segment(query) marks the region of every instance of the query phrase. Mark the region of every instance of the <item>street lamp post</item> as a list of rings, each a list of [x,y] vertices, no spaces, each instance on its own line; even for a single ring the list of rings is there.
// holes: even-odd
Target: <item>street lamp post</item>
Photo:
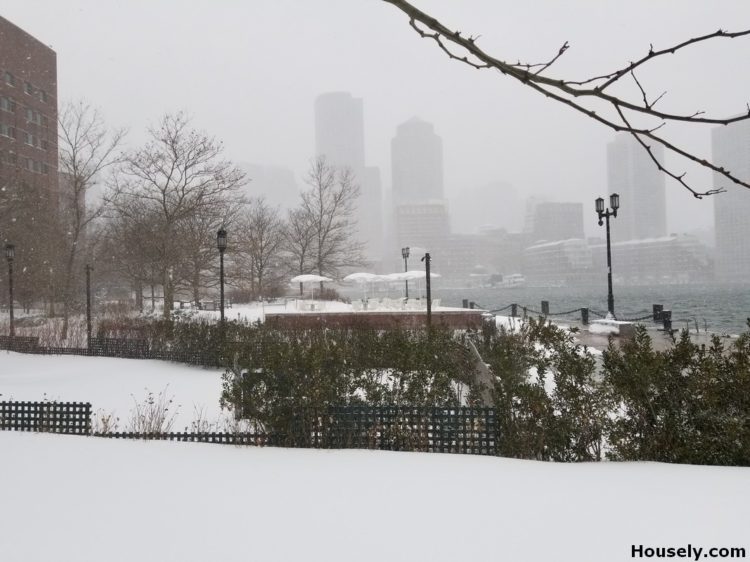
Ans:
[[[408,246],[401,249],[402,256],[404,260],[404,271],[407,272],[408,270],[408,260],[410,253],[410,249]],[[405,279],[405,296],[408,301],[408,279]]]
[[[14,244],[6,244],[5,249],[5,253],[8,263],[9,293],[9,316],[10,320],[9,331],[9,336],[14,337],[15,333],[14,326],[14,306],[13,283],[13,263],[15,255]]]
[[[611,253],[610,228],[610,217],[617,217],[617,213],[619,206],[619,195],[613,192],[610,196],[610,208],[604,209],[604,199],[600,197],[595,200],[595,208],[599,218],[598,222],[601,227],[606,220],[606,236],[607,258],[608,280],[608,315],[615,319],[613,289],[612,278]]]
[[[431,275],[430,271],[431,257],[428,251],[421,260],[425,262],[426,295],[427,303],[427,317],[426,321],[428,332],[431,327],[431,309],[432,305],[431,294]]]
[[[224,253],[227,247],[227,231],[222,227],[217,233],[217,245],[220,255],[220,320],[223,325],[224,322]]]
[[[86,310],[87,332],[87,345],[88,349],[91,349],[92,332],[91,301],[91,272],[93,268],[90,264],[86,264],[85,268],[86,278]]]

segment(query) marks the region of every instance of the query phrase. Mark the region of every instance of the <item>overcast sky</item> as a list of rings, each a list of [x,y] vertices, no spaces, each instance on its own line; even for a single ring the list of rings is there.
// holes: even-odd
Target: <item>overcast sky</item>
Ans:
[[[0,13],[57,51],[60,100],[83,98],[100,107],[110,124],[129,127],[131,143],[142,141],[144,128],[166,112],[187,109],[197,125],[224,141],[228,156],[234,160],[290,167],[300,179],[314,150],[313,99],[320,93],[342,89],[364,99],[367,164],[380,166],[385,188],[390,190],[390,141],[398,124],[415,115],[433,123],[444,143],[446,190],[449,196],[492,181],[510,181],[522,196],[541,195],[551,199],[583,201],[588,211],[595,197],[606,194],[606,145],[614,133],[494,72],[476,71],[449,59],[431,42],[418,38],[401,12],[379,0],[3,0]],[[481,35],[480,44],[501,59],[536,62],[550,58],[567,39],[572,47],[548,73],[552,77],[583,78],[613,70],[646,53],[650,42],[657,49],[719,28],[734,30],[750,25],[750,3],[746,0],[699,1],[531,0],[414,0],[416,5],[466,34]],[[704,110],[722,116],[740,113],[750,99],[750,37],[695,47],[661,63],[639,77],[651,93],[669,92],[660,103],[663,110]],[[711,201],[696,201],[674,182],[667,181],[669,231],[680,232],[713,225]],[[710,157],[710,127],[678,132],[679,142]],[[696,186],[707,189],[712,186],[709,173],[689,171]],[[597,233],[595,212],[586,213],[588,233]],[[670,159],[676,169],[685,167]]]

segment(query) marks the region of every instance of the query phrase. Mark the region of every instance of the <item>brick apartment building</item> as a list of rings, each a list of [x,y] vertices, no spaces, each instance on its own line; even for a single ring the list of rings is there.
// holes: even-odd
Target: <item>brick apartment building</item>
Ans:
[[[16,247],[16,299],[23,306],[28,307],[48,294],[52,283],[52,272],[59,253],[55,241],[59,239],[58,214],[59,209],[57,80],[56,53],[51,49],[6,19],[0,17],[0,248],[10,242]],[[7,275],[0,277],[3,304],[7,299]]]
[[[31,191],[56,208],[58,199],[57,98],[57,75],[56,52],[9,21],[0,16],[0,188],[5,188],[6,195],[12,195],[14,199],[23,198],[24,192]],[[4,225],[0,223],[0,231],[4,230]]]

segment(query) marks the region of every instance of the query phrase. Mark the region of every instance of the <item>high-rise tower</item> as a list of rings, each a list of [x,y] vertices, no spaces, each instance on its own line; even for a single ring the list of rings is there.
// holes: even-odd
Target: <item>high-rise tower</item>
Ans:
[[[728,282],[747,282],[750,278],[750,189],[735,184],[715,173],[713,185],[717,188],[723,188],[727,191],[713,196],[716,240],[715,271],[718,280]],[[750,180],[750,122],[743,121],[712,129],[712,150],[714,163],[729,170],[736,176],[745,180]]]
[[[415,117],[398,126],[396,135],[391,144],[393,201],[395,205],[413,203],[428,200],[444,199],[443,168],[443,153],[442,140],[435,132],[432,124]]]
[[[355,219],[357,223],[360,240],[365,243],[365,252],[368,259],[376,262],[382,260],[382,192],[379,173],[376,168],[367,167],[365,163],[364,136],[363,101],[347,92],[332,92],[319,95],[315,101],[315,153],[326,157],[327,162],[337,167],[347,167],[353,172],[360,187],[360,192]]]
[[[614,241],[663,237],[667,235],[666,220],[666,203],[665,178],[639,143],[628,134],[620,134],[607,146],[608,179],[609,193],[619,193],[621,206],[612,229],[612,237]],[[663,162],[663,151],[661,146],[652,144],[652,150],[656,158]]]

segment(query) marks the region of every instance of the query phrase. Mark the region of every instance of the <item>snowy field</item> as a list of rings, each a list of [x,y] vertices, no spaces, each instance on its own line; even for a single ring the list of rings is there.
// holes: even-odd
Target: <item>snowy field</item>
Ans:
[[[194,367],[161,361],[72,356],[40,356],[0,351],[0,400],[33,401],[49,400],[91,403],[93,412],[101,410],[108,414],[114,413],[121,420],[120,429],[124,430],[136,400],[143,403],[148,392],[173,399],[172,412],[176,415],[173,431],[183,431],[201,413],[203,418],[211,422],[220,422],[225,418],[219,407],[222,370]]]
[[[650,547],[745,547],[750,554],[747,523],[750,519],[750,469],[636,463],[556,464],[461,455],[247,448],[189,443],[118,441],[86,437],[0,432],[0,560],[12,562],[70,562],[349,561],[622,561],[631,560],[631,545]],[[24,355],[4,352],[0,354],[0,399],[35,400],[46,397],[92,402],[95,407],[126,411],[146,387],[155,391],[167,386],[188,415],[190,404],[202,405],[218,416],[219,372],[154,361]]]
[[[612,463],[567,465],[456,455],[242,448],[204,444],[110,441],[98,438],[4,432],[0,434],[0,559],[11,562],[84,561],[111,562],[303,561],[340,562],[363,561],[609,561],[631,561],[631,545],[688,547],[749,546],[747,524],[750,519],[750,474],[749,469]]]

